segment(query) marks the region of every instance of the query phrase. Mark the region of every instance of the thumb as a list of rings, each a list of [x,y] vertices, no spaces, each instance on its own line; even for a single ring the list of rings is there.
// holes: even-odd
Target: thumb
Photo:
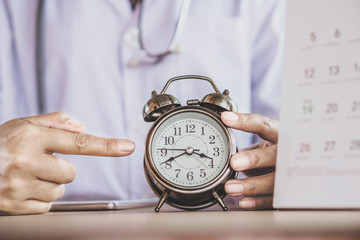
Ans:
[[[32,124],[45,127],[59,129],[68,131],[73,132],[85,132],[86,129],[84,125],[75,121],[71,120],[65,113],[61,112],[52,112],[54,113],[43,114],[38,116],[34,116],[22,118],[22,120],[26,121]]]

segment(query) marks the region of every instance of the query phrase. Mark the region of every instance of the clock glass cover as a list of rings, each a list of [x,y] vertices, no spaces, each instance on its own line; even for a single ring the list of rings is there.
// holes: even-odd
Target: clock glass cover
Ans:
[[[154,134],[150,146],[150,151],[152,162],[156,170],[162,179],[181,188],[188,189],[200,188],[212,183],[218,178],[225,169],[228,163],[229,153],[229,139],[227,135],[226,128],[222,126],[219,120],[209,114],[199,111],[186,111],[171,115],[163,119],[163,120],[154,131]]]

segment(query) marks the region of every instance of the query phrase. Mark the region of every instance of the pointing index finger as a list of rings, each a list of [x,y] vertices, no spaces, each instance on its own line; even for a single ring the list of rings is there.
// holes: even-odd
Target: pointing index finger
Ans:
[[[277,142],[278,136],[278,121],[272,119],[265,116],[259,114],[243,113],[227,112],[223,112],[221,116],[222,121],[229,127],[247,132],[255,133],[259,135],[263,139],[268,140],[272,142]]]
[[[99,137],[93,135],[82,133],[74,133],[62,130],[56,129],[51,129],[47,128],[45,131],[46,140],[43,145],[46,151],[55,152],[63,154],[82,155],[107,156],[112,156],[116,157],[121,156],[125,156],[130,154],[134,151],[135,147],[135,143],[129,140],[109,138]]]

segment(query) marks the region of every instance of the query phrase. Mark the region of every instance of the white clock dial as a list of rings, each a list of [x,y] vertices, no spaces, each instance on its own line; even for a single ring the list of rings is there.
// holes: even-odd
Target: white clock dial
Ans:
[[[184,112],[174,115],[162,122],[154,134],[151,145],[151,155],[153,163],[159,174],[168,181],[181,187],[194,188],[205,185],[215,179],[223,170],[227,165],[229,154],[229,141],[224,128],[213,118],[203,113],[202,112]]]

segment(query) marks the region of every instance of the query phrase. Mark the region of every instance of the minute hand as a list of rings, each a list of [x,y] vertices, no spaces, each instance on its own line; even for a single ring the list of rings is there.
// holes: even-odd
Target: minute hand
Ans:
[[[185,152],[183,153],[182,153],[174,157],[170,157],[169,159],[165,161],[160,163],[160,164],[164,164],[165,163],[170,162],[183,155],[187,153]]]

